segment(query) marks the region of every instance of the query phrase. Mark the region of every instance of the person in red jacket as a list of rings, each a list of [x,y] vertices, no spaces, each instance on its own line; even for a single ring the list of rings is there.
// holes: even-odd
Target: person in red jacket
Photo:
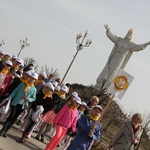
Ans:
[[[0,102],[5,98],[6,98],[5,94],[6,94],[8,88],[12,80],[12,74],[10,74],[10,70],[12,66],[12,62],[10,60],[6,60],[3,66],[0,70]]]
[[[49,143],[48,144],[45,149],[46,150],[54,150],[55,148],[64,136],[69,128],[71,127],[72,128],[72,132],[75,132],[76,128],[76,124],[78,119],[78,112],[77,108],[79,107],[81,103],[81,99],[78,97],[74,97],[73,99],[73,103],[71,105],[67,105],[63,106],[63,107],[58,113],[55,117],[53,121],[55,126],[56,126],[56,133]]]

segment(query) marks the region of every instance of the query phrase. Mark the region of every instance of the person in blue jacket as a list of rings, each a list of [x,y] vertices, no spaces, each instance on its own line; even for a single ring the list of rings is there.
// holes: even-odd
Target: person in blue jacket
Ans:
[[[96,105],[93,109],[90,114],[86,115],[83,115],[78,121],[78,129],[77,127],[78,131],[76,132],[78,132],[76,136],[70,145],[67,150],[88,150],[90,146],[93,141],[97,141],[100,137],[101,135],[102,127],[99,121],[100,114],[101,114],[103,110],[101,106],[100,105]]]

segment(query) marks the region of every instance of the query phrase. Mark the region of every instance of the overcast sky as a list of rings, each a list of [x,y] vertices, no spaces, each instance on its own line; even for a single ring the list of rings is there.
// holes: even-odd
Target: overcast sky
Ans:
[[[75,83],[86,85],[95,84],[97,78],[105,65],[106,62],[113,47],[113,43],[106,37],[104,23],[108,24],[111,29],[117,36],[124,37],[130,28],[135,29],[135,37],[131,40],[137,44],[141,44],[150,41],[150,8],[149,10],[150,0],[124,0],[78,0],[33,0],[1,0],[0,11],[0,39],[4,38],[6,43],[1,49],[6,53],[13,55],[17,55],[20,49],[19,40],[28,37],[29,41],[31,45],[23,50],[20,56],[22,58],[30,57],[35,59],[39,66],[39,71],[41,67],[46,65],[50,68],[58,69],[58,73],[62,79],[76,51],[76,45],[75,38],[78,33],[84,33],[86,29],[90,31],[87,38],[92,38],[95,42],[89,47],[85,48],[79,52],[71,68],[66,77],[64,82]],[[122,99],[117,102],[123,107],[126,112],[142,112],[140,113],[150,112],[150,66],[150,46],[144,50],[133,54],[130,60],[124,70],[135,77],[128,90]]]

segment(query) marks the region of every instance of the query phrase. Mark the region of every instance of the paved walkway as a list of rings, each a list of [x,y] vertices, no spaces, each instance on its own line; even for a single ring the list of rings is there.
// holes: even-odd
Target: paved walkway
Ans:
[[[22,133],[23,132],[18,131],[19,126],[15,125],[8,131],[8,136],[7,138],[1,137],[0,138],[0,150],[44,150],[44,149],[49,141],[48,138],[43,142],[45,143],[42,143],[42,142],[35,139],[36,133],[33,133],[31,138],[26,140],[26,142],[24,143],[17,143],[16,140],[21,137]],[[58,148],[55,150],[62,150],[62,146],[63,146],[61,143],[59,149]],[[0,129],[2,128],[2,124],[0,124]]]

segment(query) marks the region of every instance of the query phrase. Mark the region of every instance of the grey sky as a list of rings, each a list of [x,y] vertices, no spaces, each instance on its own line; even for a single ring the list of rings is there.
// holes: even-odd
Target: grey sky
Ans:
[[[95,84],[97,78],[104,66],[113,47],[113,43],[106,37],[104,23],[108,24],[114,33],[118,36],[124,37],[129,29],[131,28],[135,29],[135,37],[133,38],[133,42],[140,44],[150,41],[150,33],[149,29],[150,21],[150,8],[149,10],[150,2],[147,0],[125,0],[127,1],[119,0],[65,0],[67,1],[59,0],[25,0],[27,1],[19,0],[1,0],[0,11],[0,16],[1,20],[0,27],[0,39],[4,38],[6,43],[6,44],[0,49],[11,55],[15,54],[17,55],[20,49],[19,40],[28,37],[31,44],[29,47],[23,50],[20,56],[21,58],[30,57],[34,58],[39,63],[39,67],[46,65],[50,67],[57,68],[61,78],[63,77],[76,51],[76,47],[75,38],[77,33],[84,32],[87,28],[90,32],[87,38],[92,38],[95,42],[88,48],[84,48],[84,50],[79,53],[72,66],[64,82],[77,83],[87,85]],[[124,70],[135,77],[131,85],[121,101],[119,103],[123,106],[126,111],[138,111],[143,113],[149,111],[150,101],[149,99],[150,95],[149,89],[150,79],[149,80],[150,72],[149,66],[150,62],[150,47],[148,47],[143,51],[134,54]]]

